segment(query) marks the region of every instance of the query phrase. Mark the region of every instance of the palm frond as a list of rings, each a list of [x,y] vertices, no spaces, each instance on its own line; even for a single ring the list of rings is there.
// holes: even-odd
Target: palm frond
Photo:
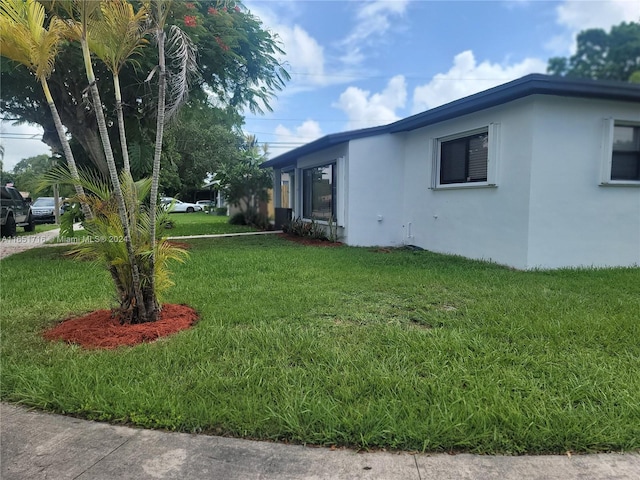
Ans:
[[[144,7],[149,13],[147,20],[150,28],[156,31],[162,31],[166,23],[170,10],[172,0],[143,0],[142,3]]]
[[[88,23],[89,33],[88,37],[90,50],[101,59],[114,74],[118,73],[126,61],[133,55],[140,52],[141,48],[147,43],[145,36],[147,32],[146,25],[147,10],[143,7],[136,13],[130,3],[123,0],[113,0],[108,2],[101,2],[101,14],[99,18],[93,19]]]
[[[60,43],[63,26],[62,22],[55,18],[50,22],[48,30],[44,28],[45,16],[45,9],[41,4],[33,0],[22,1],[18,0],[1,0],[0,5],[0,47],[3,55],[26,66],[33,71],[40,80],[48,78],[52,72]]]
[[[119,298],[126,298],[133,282],[130,258],[124,239],[124,229],[118,211],[118,205],[109,181],[94,172],[81,171],[79,181],[88,193],[82,196],[78,195],[70,200],[86,203],[92,210],[94,218],[84,222],[84,238],[70,249],[70,253],[76,256],[105,264],[113,278]],[[154,285],[156,296],[174,284],[170,281],[168,264],[172,261],[184,261],[188,254],[185,250],[175,246],[163,239],[157,242],[151,242],[151,218],[149,208],[155,208],[158,219],[162,222],[169,214],[157,204],[147,208],[145,200],[148,198],[151,187],[151,178],[145,178],[134,182],[128,173],[124,172],[120,177],[121,189],[130,210],[128,219],[131,224],[129,228],[135,261],[139,268],[140,282],[143,288],[151,284],[151,276],[155,276]],[[68,170],[61,166],[45,174],[42,182],[43,186],[55,183],[64,184],[73,184],[74,180]],[[151,259],[154,255],[155,261],[151,269]]]
[[[32,57],[36,66],[36,75],[39,79],[48,78],[54,69],[56,56],[57,56],[62,36],[63,23],[55,17],[50,23],[48,30],[42,29],[38,42],[34,45]]]
[[[151,171],[153,164],[153,156],[154,152],[152,146],[146,144],[139,140],[128,144],[128,152],[131,165],[133,172],[139,175],[146,175]]]
[[[33,70],[31,55],[31,46],[28,40],[28,31],[25,27],[15,23],[0,13],[0,52],[2,56],[24,65]]]
[[[165,113],[165,118],[167,121],[176,114],[182,104],[187,100],[190,84],[200,76],[197,63],[197,48],[188,35],[181,29],[175,25],[172,25],[169,30],[166,53],[168,60],[168,77],[167,81],[168,93],[168,98]]]
[[[14,23],[22,23],[26,24],[27,13],[26,12],[29,3],[34,3],[33,0],[29,0],[26,2],[23,0],[2,0],[0,3],[0,11],[2,16]]]
[[[156,245],[156,250],[155,275],[156,279],[155,284],[157,294],[160,298],[164,291],[174,285],[174,283],[170,278],[168,266],[169,262],[172,261],[184,262],[188,256],[188,252],[182,248],[170,243],[170,242],[165,239],[161,239]]]
[[[40,43],[43,35],[44,25],[46,17],[44,6],[33,0],[28,0],[25,4],[27,15],[27,23],[33,39],[34,43]]]
[[[78,185],[82,186],[84,190],[90,193],[101,201],[106,202],[113,196],[107,180],[98,172],[94,170],[90,170],[78,169],[78,179],[74,179],[70,171],[63,165],[59,165],[44,174],[38,187],[39,190],[56,184],[73,186]]]

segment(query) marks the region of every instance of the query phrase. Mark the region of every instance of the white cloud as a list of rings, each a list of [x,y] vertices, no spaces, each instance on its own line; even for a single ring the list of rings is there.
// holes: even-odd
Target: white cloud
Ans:
[[[2,133],[1,142],[5,149],[3,161],[3,167],[4,171],[11,171],[18,162],[23,159],[43,154],[50,155],[51,149],[41,141],[43,134],[43,130],[41,127],[24,124],[22,125],[14,126],[7,122],[1,122],[1,129]]]
[[[318,122],[311,119],[307,119],[301,124],[297,126],[292,130],[280,124],[276,127],[275,132],[276,137],[275,144],[269,146],[270,157],[273,158],[303,144],[305,144],[323,136],[322,130]]]
[[[636,0],[612,0],[584,1],[568,0],[556,7],[557,19],[558,23],[574,30],[582,30],[590,28],[607,28],[625,21],[638,21],[640,18],[640,3]]]
[[[297,80],[313,84],[322,84],[325,80],[324,73],[324,66],[325,64],[323,47],[302,28],[296,24],[292,27],[281,25],[278,28],[278,33],[284,45],[284,49],[286,53],[286,60],[290,65],[291,71],[296,72],[298,76]]]
[[[390,79],[386,87],[382,92],[373,94],[369,92],[353,86],[348,87],[340,96],[338,101],[333,106],[344,111],[348,118],[347,130],[387,124],[397,120],[401,118],[395,113],[396,108],[401,108],[405,106],[407,95],[407,89],[405,79],[401,74]]]
[[[257,16],[268,31],[277,35],[280,45],[285,52],[284,56],[278,57],[278,61],[286,63],[287,70],[292,73],[292,81],[287,84],[287,89],[283,92],[289,95],[301,90],[305,90],[326,84],[325,67],[326,63],[324,50],[323,46],[302,27],[286,16],[282,15],[281,11],[287,11],[291,14],[291,2],[275,2],[271,5],[266,2],[251,2],[248,6],[253,14]]]
[[[359,3],[360,7],[357,12],[356,17],[356,22],[351,32],[340,44],[348,52],[341,59],[344,63],[351,64],[359,63],[365,58],[361,51],[362,45],[381,39],[395,23],[396,19],[404,14],[408,4],[408,0],[374,0],[374,1]]]
[[[390,18],[394,16],[401,16],[405,12],[408,2],[405,0],[396,1],[380,0],[364,3],[358,11],[356,17],[357,23],[346,41],[361,41],[373,36],[380,36],[387,32],[391,26]]]
[[[593,28],[601,28],[608,31],[610,27],[625,21],[640,21],[640,2],[636,0],[598,0],[594,1],[576,0],[567,0],[556,7],[556,22],[567,30],[565,34],[554,37],[544,46],[556,54],[563,55],[576,52],[576,36],[580,31]]]
[[[546,62],[536,58],[527,58],[516,64],[505,65],[484,61],[478,64],[472,51],[468,50],[455,56],[453,65],[448,72],[436,74],[429,83],[415,88],[413,98],[413,112],[417,113],[487,89],[507,82],[531,73],[543,73],[546,69]]]

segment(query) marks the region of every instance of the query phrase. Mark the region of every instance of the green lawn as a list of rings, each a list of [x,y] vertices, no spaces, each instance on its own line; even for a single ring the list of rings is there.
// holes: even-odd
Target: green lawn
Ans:
[[[382,447],[424,451],[455,451],[524,453],[634,450],[640,448],[640,269],[576,270],[520,272],[494,265],[428,253],[401,250],[386,252],[363,248],[321,248],[300,246],[273,236],[193,240],[190,260],[174,267],[176,284],[165,301],[189,304],[198,310],[202,318],[192,329],[155,343],[109,351],[84,351],[79,347],[42,340],[42,331],[69,316],[113,305],[113,292],[107,272],[96,266],[60,256],[65,247],[41,249],[8,257],[0,262],[2,399],[90,418],[175,430],[366,448]]]
[[[165,230],[164,234],[167,236],[181,236],[194,235],[217,234],[223,234],[255,231],[253,227],[233,225],[228,223],[230,217],[210,215],[203,212],[197,212],[195,213],[174,213],[169,215],[169,219],[174,222],[174,228]]]
[[[59,225],[53,224],[37,224],[34,231],[29,232],[25,232],[23,227],[18,227],[17,229],[16,236],[21,236],[36,235],[43,232],[59,228]]]
[[[238,225],[232,225],[228,223],[230,217],[210,215],[203,212],[197,212],[195,213],[178,213],[170,214],[169,218],[173,223],[172,228],[162,230],[161,235],[168,237],[199,235],[240,233],[257,231],[253,227]],[[76,231],[75,234],[79,241],[82,235],[82,231]],[[50,243],[60,243],[62,239],[58,238],[51,241]],[[67,242],[68,238],[64,238],[61,242]]]

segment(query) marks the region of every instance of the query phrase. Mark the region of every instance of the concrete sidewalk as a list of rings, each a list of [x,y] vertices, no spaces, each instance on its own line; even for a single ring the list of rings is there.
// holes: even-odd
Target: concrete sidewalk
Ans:
[[[74,245],[74,243],[61,243],[47,244],[46,242],[53,239],[59,235],[60,228],[32,235],[28,235],[11,238],[1,239],[0,244],[0,259],[7,257],[13,254],[18,253],[35,248],[44,247],[65,246]],[[282,233],[281,229],[276,231],[243,232],[224,234],[211,234],[184,236],[175,236],[167,237],[168,240],[185,240],[210,238],[222,238],[244,236],[266,235]],[[81,224],[74,224],[75,231],[82,229]]]
[[[493,456],[393,453],[387,452],[357,453],[351,450],[319,448],[200,435],[164,432],[116,426],[57,415],[41,413],[2,403],[0,410],[1,476],[2,480],[71,479],[85,480],[142,479],[358,479],[404,480],[451,479],[485,479],[516,480],[539,479],[600,479],[637,480],[640,476],[640,455],[636,453],[563,456]]]

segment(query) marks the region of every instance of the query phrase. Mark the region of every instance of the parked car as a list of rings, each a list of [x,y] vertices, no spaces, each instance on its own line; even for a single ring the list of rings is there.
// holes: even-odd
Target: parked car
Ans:
[[[168,209],[169,213],[190,213],[203,210],[203,206],[196,204],[184,202],[171,197],[162,197],[160,202],[164,207]]]
[[[18,190],[12,187],[4,186],[0,188],[0,208],[1,206],[0,228],[2,237],[14,237],[16,234],[16,226],[22,226],[27,233],[35,229],[35,224],[30,205],[22,196]]]
[[[32,213],[36,224],[55,223],[55,197],[39,197],[32,205]],[[59,199],[59,215],[62,215],[64,212],[63,199]]]
[[[212,213],[216,206],[216,204],[215,200],[197,200],[196,204],[201,206],[206,213]]]

